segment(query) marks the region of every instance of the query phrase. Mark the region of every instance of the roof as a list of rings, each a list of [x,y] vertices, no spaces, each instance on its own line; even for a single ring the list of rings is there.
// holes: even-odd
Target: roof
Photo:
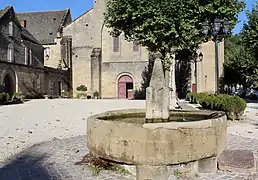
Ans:
[[[83,16],[92,11],[93,10],[95,9],[91,8],[79,16],[69,23],[65,25],[65,27],[68,26],[79,19]]]
[[[24,38],[35,43],[40,44],[34,36],[26,29],[21,26],[20,23],[15,15],[15,14],[14,10],[12,6],[7,6],[4,10],[0,10],[0,21],[2,17],[6,14],[11,11],[12,13],[13,11],[14,17],[14,22],[15,20],[17,24],[21,31],[22,38]]]
[[[13,8],[10,6],[8,6],[4,9],[0,9],[0,19],[11,9]]]
[[[65,9],[67,10],[53,11],[35,12],[21,13],[17,13],[19,20],[26,20],[26,29],[42,44],[50,44],[54,43],[54,40],[56,36],[57,38],[57,33],[61,31],[62,26],[64,26],[65,19],[66,19],[70,12],[70,9]]]
[[[24,38],[34,42],[34,43],[39,44],[40,44],[36,38],[25,28],[22,28],[21,34],[23,37]]]

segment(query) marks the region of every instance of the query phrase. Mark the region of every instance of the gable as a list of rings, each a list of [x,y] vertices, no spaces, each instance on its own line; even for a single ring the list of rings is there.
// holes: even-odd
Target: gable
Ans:
[[[71,20],[69,20],[71,16],[69,11],[71,10],[67,9],[65,10],[59,11],[55,11],[35,12],[21,13],[17,13],[17,15],[20,21],[26,21],[26,29],[42,44],[52,44],[54,43],[54,39],[58,36],[58,34],[62,33],[62,27]]]

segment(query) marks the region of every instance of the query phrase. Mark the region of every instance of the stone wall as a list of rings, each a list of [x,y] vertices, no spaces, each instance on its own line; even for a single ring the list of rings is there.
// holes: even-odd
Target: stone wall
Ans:
[[[200,92],[205,92],[214,93],[216,84],[215,85],[216,80],[215,73],[215,44],[212,40],[208,42],[203,44],[200,50],[198,51],[202,52],[203,56],[203,61],[201,62],[197,62],[197,91]],[[223,41],[220,45],[219,51],[220,57],[220,70],[219,68],[220,73],[219,73],[221,78],[223,75],[224,54],[224,45]],[[194,66],[192,66],[192,83],[195,83],[194,68]]]
[[[13,85],[15,86],[15,92],[20,92],[25,95],[29,97],[35,97],[45,95],[59,96],[59,89],[58,85],[60,80],[62,83],[62,90],[68,91],[70,87],[69,86],[69,81],[68,79],[69,75],[69,71],[64,71],[51,68],[47,67],[43,68],[39,68],[29,67],[28,66],[15,64],[16,63],[2,62],[0,60],[0,92],[3,92],[4,86],[4,79],[7,74],[11,77]]]
[[[117,98],[118,94],[118,79],[123,75],[128,75],[133,78],[134,84],[134,89],[137,89],[141,87],[142,76],[141,75],[148,62],[144,61],[140,61],[136,62],[118,62],[114,63],[110,62],[106,62],[102,64],[102,68],[101,89],[101,97],[104,98]]]
[[[93,17],[93,10],[89,10],[82,15],[71,23],[64,27],[63,32],[63,36],[67,36],[72,38],[72,71],[73,93],[75,97],[77,93],[77,92],[76,88],[82,84],[88,87],[88,93],[94,93],[91,90],[91,56],[93,49],[94,26]]]
[[[24,39],[22,39],[21,34],[21,30],[16,23],[14,19],[12,19],[7,18],[3,20],[2,19],[0,26],[0,61],[7,61],[8,45],[12,44],[14,48],[14,61],[15,63],[25,65],[25,47],[32,50],[32,65],[30,66],[37,67],[43,67],[43,47],[40,45]],[[8,28],[9,28],[8,24],[11,19],[13,21],[14,36],[13,37],[9,37]]]

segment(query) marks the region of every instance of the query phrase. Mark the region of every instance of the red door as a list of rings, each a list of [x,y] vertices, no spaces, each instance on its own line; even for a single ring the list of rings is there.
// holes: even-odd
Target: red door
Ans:
[[[132,98],[133,95],[129,92],[132,92],[133,90],[133,80],[130,76],[126,75],[122,76],[121,76],[118,81],[118,97],[119,99],[123,99]]]
[[[118,85],[118,98],[121,99],[126,99],[126,83],[124,82],[119,82]]]

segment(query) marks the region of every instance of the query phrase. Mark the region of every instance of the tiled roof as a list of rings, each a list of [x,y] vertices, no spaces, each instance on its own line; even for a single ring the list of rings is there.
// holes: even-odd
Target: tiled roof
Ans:
[[[24,38],[35,43],[40,44],[34,36],[25,28],[24,28],[21,26],[20,25],[18,20],[16,16],[14,19],[18,24],[20,29],[21,29],[21,34],[23,39]],[[4,15],[10,11],[13,11],[15,14],[13,7],[11,6],[7,6],[6,8],[2,10],[1,8],[0,11],[0,21],[1,19]]]
[[[26,29],[42,44],[50,44],[54,43],[54,39],[57,35],[57,32],[60,32],[61,27],[64,25],[64,21],[68,15],[69,9],[65,9],[67,10],[55,11],[35,12],[21,13],[17,13],[19,20],[26,20]]]

